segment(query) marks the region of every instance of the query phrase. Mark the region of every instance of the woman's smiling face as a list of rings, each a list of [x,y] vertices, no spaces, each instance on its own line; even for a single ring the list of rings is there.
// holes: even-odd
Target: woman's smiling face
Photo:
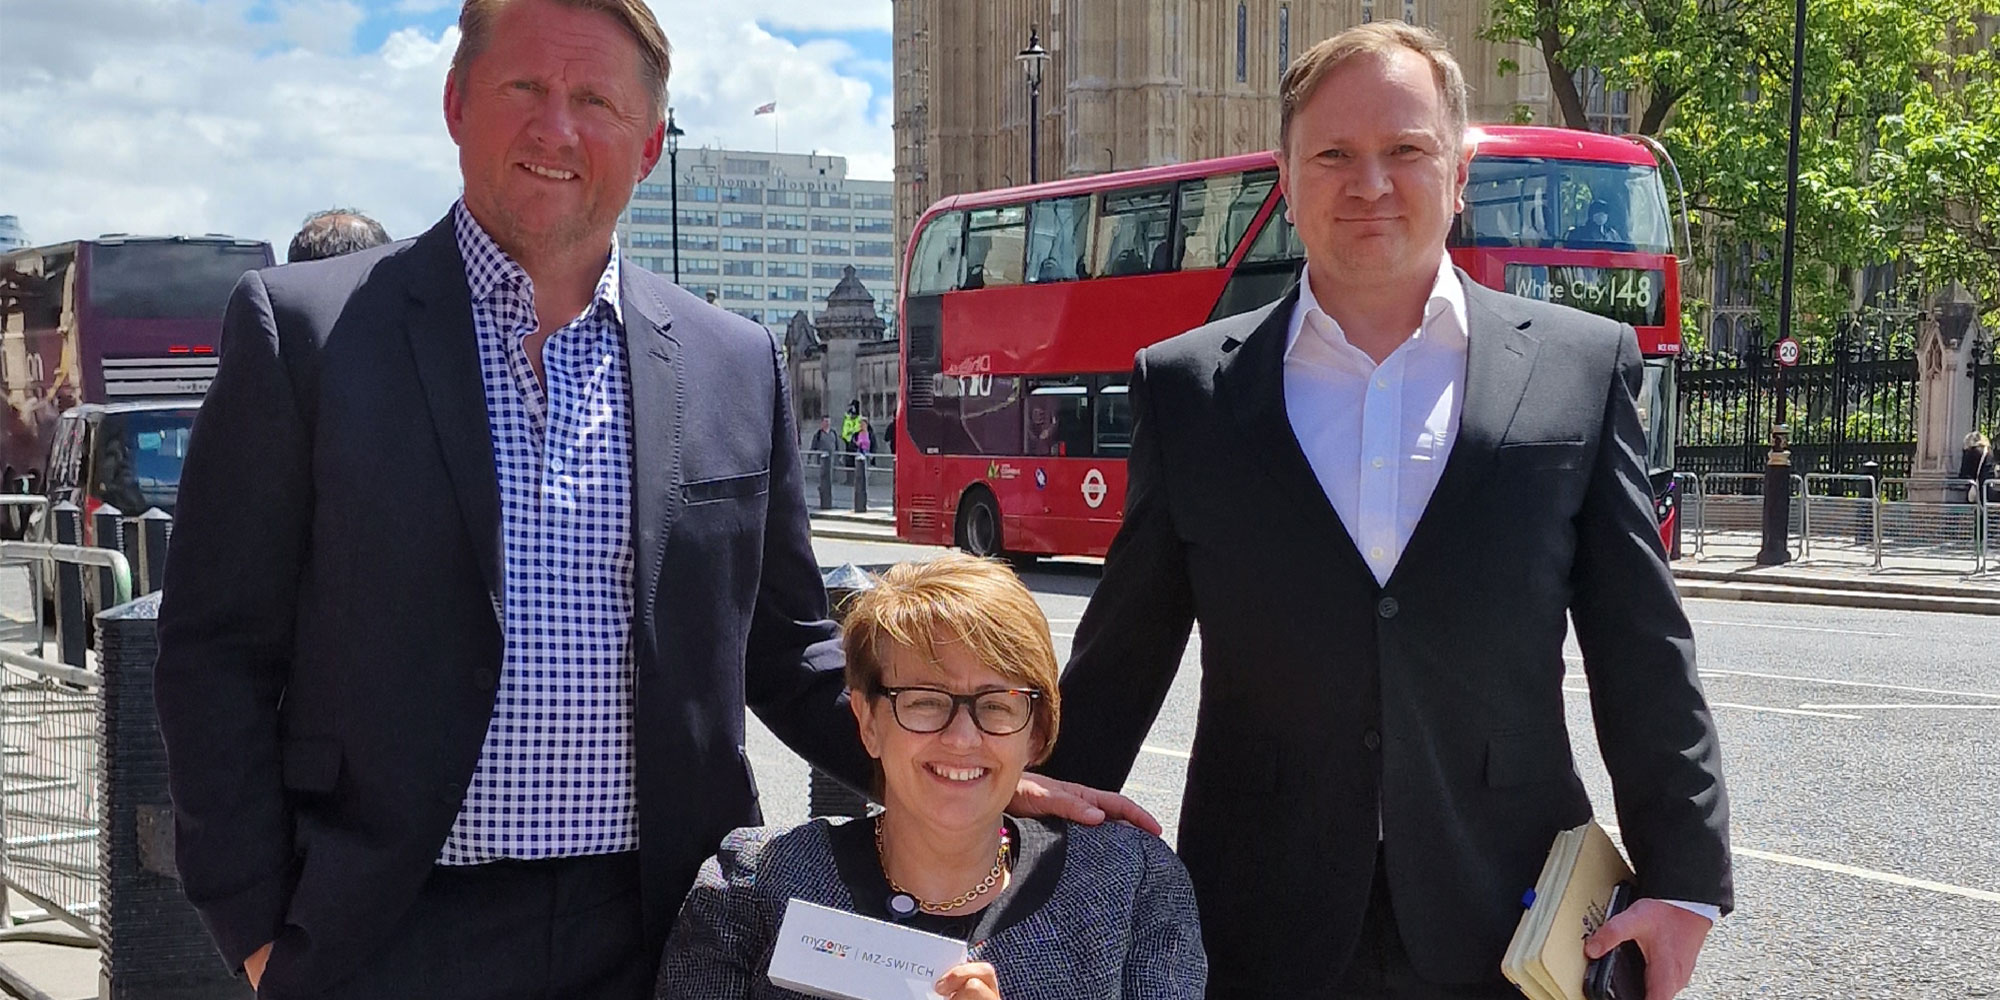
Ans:
[[[937,733],[913,733],[897,721],[889,696],[855,691],[851,701],[865,747],[881,763],[884,805],[943,833],[982,836],[997,824],[1023,772],[1042,750],[1042,737],[1033,723],[1010,735],[994,736],[976,726],[969,705],[956,705],[949,724]],[[886,648],[880,684],[887,688],[931,688],[961,696],[1020,688],[975,657],[962,642],[939,640],[927,651],[894,642]],[[988,728],[1005,728],[988,719]]]

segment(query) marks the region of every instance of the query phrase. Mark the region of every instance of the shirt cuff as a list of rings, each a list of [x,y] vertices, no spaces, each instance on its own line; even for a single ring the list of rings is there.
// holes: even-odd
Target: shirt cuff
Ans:
[[[1712,904],[1665,899],[1660,901],[1706,918],[1712,923],[1719,921],[1721,914],[1719,906]]]

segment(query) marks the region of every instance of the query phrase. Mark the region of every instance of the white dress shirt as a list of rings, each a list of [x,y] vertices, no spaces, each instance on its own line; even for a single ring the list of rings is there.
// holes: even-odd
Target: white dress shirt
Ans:
[[[1340,326],[1320,305],[1311,288],[1308,269],[1301,272],[1299,297],[1290,318],[1282,372],[1288,421],[1320,485],[1379,584],[1386,584],[1430,501],[1459,430],[1463,407],[1469,329],[1463,285],[1447,254],[1443,256],[1418,329],[1379,365],[1349,341]],[[1720,909],[1711,904],[1663,900],[1715,922]]]
[[[1338,323],[1320,307],[1305,273],[1290,321],[1283,371],[1285,401],[1290,425],[1321,486],[1379,584],[1387,582],[1429,502],[1458,431],[1462,411],[1467,351],[1466,307],[1463,287],[1447,256],[1441,255],[1438,273],[1424,311],[1423,324],[1379,365],[1349,341]]]

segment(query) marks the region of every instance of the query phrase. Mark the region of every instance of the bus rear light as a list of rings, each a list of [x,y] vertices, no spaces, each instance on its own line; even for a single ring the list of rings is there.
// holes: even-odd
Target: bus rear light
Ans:
[[[214,348],[210,345],[194,345],[191,352],[197,355],[211,355],[215,353]]]
[[[172,355],[186,355],[192,353],[192,348],[187,345],[174,345],[169,347],[168,353]]]

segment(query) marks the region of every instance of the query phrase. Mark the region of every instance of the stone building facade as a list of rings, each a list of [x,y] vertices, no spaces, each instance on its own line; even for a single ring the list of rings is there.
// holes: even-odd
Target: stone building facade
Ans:
[[[825,299],[844,274],[855,277],[888,308],[893,308],[899,244],[893,243],[891,182],[850,178],[845,157],[702,148],[680,149],[678,189],[673,186],[671,160],[665,156],[636,190],[618,225],[618,237],[628,259],[666,277],[674,275],[674,201],[679,207],[679,280],[683,287],[778,333],[795,313]]]
[[[893,0],[895,72],[895,206],[899,247],[924,209],[946,195],[1027,183],[1029,91],[1017,56],[1034,28],[1050,56],[1043,69],[1039,106],[1039,178],[1045,180],[1227,155],[1277,146],[1278,86],[1287,63],[1315,42],[1363,21],[1396,18],[1431,27],[1446,38],[1463,66],[1473,93],[1473,121],[1560,121],[1542,59],[1525,45],[1487,42],[1477,37],[1486,5],[1445,0],[981,0]],[[1592,103],[1610,129],[1629,128],[1633,109],[1625,95],[1598,91]]]
[[[874,297],[850,267],[825,301],[825,309],[810,319],[805,311],[796,311],[785,327],[784,340],[788,378],[792,392],[793,416],[803,444],[810,441],[821,417],[829,417],[837,431],[850,401],[860,403],[860,414],[869,421],[881,452],[887,448],[888,434],[896,412],[900,372],[899,345],[876,306]]]

